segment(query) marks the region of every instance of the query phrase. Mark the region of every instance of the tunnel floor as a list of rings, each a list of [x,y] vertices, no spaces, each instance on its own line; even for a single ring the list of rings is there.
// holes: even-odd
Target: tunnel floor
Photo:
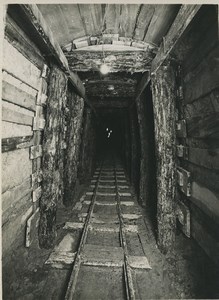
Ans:
[[[72,208],[60,208],[57,215],[57,233],[56,245],[53,250],[44,250],[35,245],[29,252],[17,249],[13,254],[4,275],[3,285],[4,299],[64,299],[67,290],[71,281],[72,267],[79,247],[86,218],[95,192],[97,192],[84,245],[82,250],[79,270],[73,295],[75,299],[126,299],[127,285],[134,289],[135,299],[150,299],[211,298],[211,288],[214,284],[208,277],[209,275],[204,266],[208,263],[203,260],[204,254],[199,255],[200,251],[197,246],[179,234],[177,238],[175,251],[165,256],[161,254],[157,247],[153,231],[146,212],[139,205],[121,163],[114,168],[111,161],[107,161],[102,167],[102,172],[101,165],[97,166],[89,185]],[[120,203],[121,213],[123,221],[123,232],[126,248],[122,247],[119,214],[116,208],[118,194]],[[126,257],[130,268],[130,273],[124,271],[124,257]],[[125,285],[127,273],[131,277]],[[98,181],[98,189],[95,188]]]

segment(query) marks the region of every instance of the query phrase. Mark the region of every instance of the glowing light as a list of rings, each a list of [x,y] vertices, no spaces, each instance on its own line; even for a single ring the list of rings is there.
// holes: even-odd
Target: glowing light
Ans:
[[[104,75],[109,73],[110,71],[110,69],[108,65],[104,64],[103,63],[100,67],[100,72]]]

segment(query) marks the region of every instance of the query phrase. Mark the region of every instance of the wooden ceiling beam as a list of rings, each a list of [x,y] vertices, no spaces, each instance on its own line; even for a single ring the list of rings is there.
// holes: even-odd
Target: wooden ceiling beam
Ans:
[[[68,60],[69,66],[72,71],[83,72],[92,71],[98,71],[105,58],[105,62],[110,68],[110,73],[119,72],[126,72],[133,73],[140,72],[142,73],[150,69],[152,59],[154,58],[154,54],[151,50],[145,51],[115,51],[111,52],[107,51],[104,52],[104,58],[102,51],[84,51],[86,50],[74,51],[74,50],[65,54]]]
[[[182,5],[177,15],[160,47],[156,56],[153,60],[152,62],[151,71],[152,74],[156,72],[165,60],[188,27],[198,12],[201,7],[201,5]]]

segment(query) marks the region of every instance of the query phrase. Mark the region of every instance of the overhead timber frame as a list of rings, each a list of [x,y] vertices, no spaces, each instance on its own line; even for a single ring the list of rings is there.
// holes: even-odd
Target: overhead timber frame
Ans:
[[[175,68],[170,56],[172,50],[185,32],[200,9],[202,5],[182,5],[173,23],[161,45],[152,63],[150,72],[145,72],[136,90],[136,102],[141,101],[147,101],[147,99],[143,99],[142,95],[150,80],[152,84],[152,92],[154,116],[155,136],[155,147],[157,163],[156,169],[157,185],[157,241],[160,248],[165,254],[173,248],[175,237],[176,218],[175,211],[176,185],[176,153],[174,145],[176,145],[176,135],[175,131],[176,123],[175,116],[176,88]]]

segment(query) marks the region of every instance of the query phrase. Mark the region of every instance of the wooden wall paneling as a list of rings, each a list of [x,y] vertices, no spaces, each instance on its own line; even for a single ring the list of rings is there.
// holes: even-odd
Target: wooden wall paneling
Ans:
[[[202,166],[209,169],[214,169],[219,170],[219,150],[218,148],[202,149],[198,148],[186,147],[182,145],[178,145],[180,146],[177,146],[177,156],[184,159],[189,161],[197,165]]]
[[[185,118],[187,119],[191,119],[195,117],[199,117],[201,116],[208,115],[219,112],[219,88],[217,88],[206,95],[184,106]]]
[[[15,186],[10,189],[6,190],[2,195],[2,204],[3,220],[4,218],[4,214],[7,210],[11,209],[9,210],[11,211],[19,200],[23,198],[28,194],[30,195],[31,191],[30,177],[26,177],[20,184]]]
[[[22,245],[23,245],[24,236],[23,236],[26,225],[26,221],[30,216],[32,214],[33,206],[32,208],[31,196],[31,192],[30,195],[25,196],[22,200],[23,205],[17,210],[16,209],[16,214],[10,214],[10,221],[6,222],[2,229],[2,253],[5,253],[9,251],[13,243],[18,242]]]
[[[209,215],[212,220],[218,224],[219,224],[219,192],[215,190],[210,189],[196,181],[193,181],[191,187],[191,196],[190,201],[200,208],[200,210],[204,212],[204,214]]]
[[[184,78],[184,87],[185,103],[190,103],[195,100],[209,93],[215,89],[219,87],[219,69],[217,60],[219,59],[219,44],[200,62],[196,68],[188,73]]]
[[[201,247],[205,251],[212,261],[219,265],[219,239],[218,230],[214,230],[214,228],[210,225],[211,223],[208,219],[205,214],[194,205],[191,205],[191,234],[193,237]]]
[[[194,117],[194,118],[186,120],[187,130],[188,136],[196,138],[213,138],[218,139],[219,137],[219,133],[218,129],[219,127],[219,113],[213,113],[209,115],[207,115]]]

